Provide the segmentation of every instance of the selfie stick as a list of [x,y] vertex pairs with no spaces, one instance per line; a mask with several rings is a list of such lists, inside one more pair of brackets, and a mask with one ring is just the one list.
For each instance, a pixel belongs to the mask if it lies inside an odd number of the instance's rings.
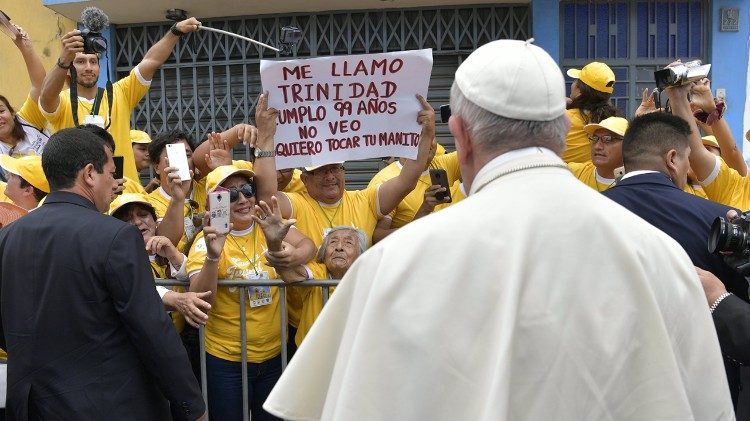
[[279,49],[266,44],[247,37],[242,36],[238,34],[210,27],[200,26],[200,29],[218,33],[230,36],[237,38],[254,43],[261,46],[272,50],[277,52],[281,51]]

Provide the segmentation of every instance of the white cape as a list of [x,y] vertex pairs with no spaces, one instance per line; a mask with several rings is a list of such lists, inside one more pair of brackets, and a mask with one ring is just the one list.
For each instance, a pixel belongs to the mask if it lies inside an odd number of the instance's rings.
[[[459,204],[408,225],[367,251],[351,268],[263,406],[266,410],[287,420],[634,420],[730,420],[734,416],[718,342],[702,289],[688,256],[674,240],[576,180],[565,168],[527,169],[500,177]],[[562,163],[555,158],[536,156],[513,160],[474,183],[490,180],[506,168],[527,164]]]

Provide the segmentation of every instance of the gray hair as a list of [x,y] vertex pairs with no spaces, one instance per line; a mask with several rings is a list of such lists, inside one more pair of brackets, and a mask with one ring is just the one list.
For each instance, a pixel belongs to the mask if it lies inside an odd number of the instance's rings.
[[367,248],[367,237],[365,233],[361,230],[351,226],[336,226],[329,230],[325,235],[323,239],[323,242],[319,249],[317,254],[316,261],[320,263],[324,263],[325,251],[328,246],[330,242],[330,235],[335,232],[340,231],[349,231],[353,232],[356,236],[359,244],[360,256]]
[[475,143],[488,151],[493,151],[502,153],[520,148],[536,146],[548,148],[556,153],[560,154],[564,151],[568,125],[565,113],[555,119],[548,121],[533,121],[513,119],[499,116],[475,104],[465,97],[454,80],[450,95],[450,103],[452,114],[460,117],[464,120],[466,128]]

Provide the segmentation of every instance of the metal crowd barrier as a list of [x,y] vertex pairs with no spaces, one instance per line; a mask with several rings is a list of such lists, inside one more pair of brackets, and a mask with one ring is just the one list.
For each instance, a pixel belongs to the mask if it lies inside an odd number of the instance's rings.
[[[239,287],[240,299],[240,332],[242,384],[243,398],[243,421],[250,421],[248,394],[246,318],[246,310],[245,306],[246,288],[262,286],[279,287],[279,293],[281,320],[280,324],[281,340],[281,367],[283,373],[288,362],[287,347],[288,340],[287,335],[286,288],[307,287],[318,287],[322,288],[323,306],[327,303],[329,296],[328,287],[338,286],[340,280],[327,280],[313,280],[291,283],[287,283],[281,280],[218,280],[218,287]],[[207,394],[206,359],[205,346],[204,327],[199,327],[201,386],[204,402],[208,405]],[[176,286],[189,287],[189,282],[173,279],[155,279],[156,285],[168,287]],[[209,413],[206,419],[208,421]]]

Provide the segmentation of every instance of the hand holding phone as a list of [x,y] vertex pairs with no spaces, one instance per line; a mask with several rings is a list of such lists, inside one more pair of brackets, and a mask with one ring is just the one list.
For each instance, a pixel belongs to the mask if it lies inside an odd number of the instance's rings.
[[439,185],[446,190],[442,192],[438,192],[435,196],[437,200],[442,202],[449,203],[452,201],[450,191],[450,187],[448,183],[448,179],[446,171],[443,169],[430,169],[429,172],[432,185]]
[[230,218],[229,214],[230,210],[230,195],[228,191],[217,190],[208,194],[209,204],[209,215],[211,228],[212,227],[216,229],[217,234],[227,234],[230,230]]
[[187,181],[191,180],[190,172],[184,143],[166,144],[167,156],[169,162],[169,166],[177,168],[181,181]]

